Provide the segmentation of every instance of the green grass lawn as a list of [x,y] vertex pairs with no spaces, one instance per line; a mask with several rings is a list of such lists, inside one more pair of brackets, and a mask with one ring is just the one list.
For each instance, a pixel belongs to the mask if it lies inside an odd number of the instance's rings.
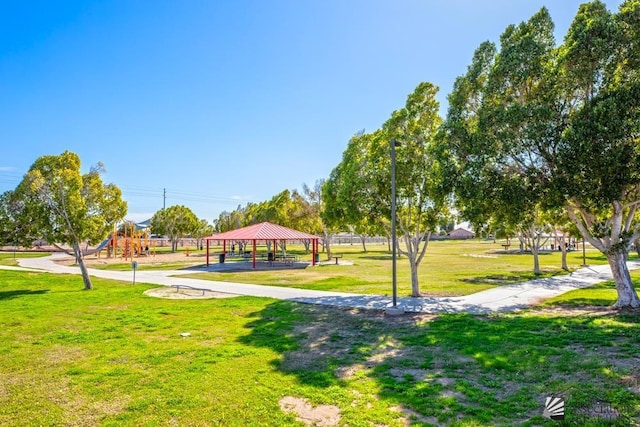
[[[582,290],[551,303],[542,310],[489,316],[459,315],[387,317],[377,312],[361,312],[249,297],[201,300],[162,300],[142,295],[147,286],[94,279],[95,291],[82,291],[81,277],[0,270],[0,425],[159,425],[280,426],[304,425],[278,404],[286,396],[307,400],[312,405],[335,405],[340,412],[339,425],[360,426],[447,425],[455,426],[534,425],[637,425],[640,421],[640,313],[582,312],[579,304],[596,302],[612,304],[616,297],[609,292]],[[542,418],[544,399],[553,393],[566,398],[566,420],[562,424]],[[603,402],[615,409],[616,416],[605,423],[594,415],[604,407]]]
[[20,258],[30,258],[41,257],[50,255],[50,253],[36,252],[0,252],[0,265],[18,266],[17,260]]
[[[540,254],[542,276],[533,275],[533,259],[531,254],[520,254],[513,251],[505,252],[499,242],[474,240],[463,241],[431,241],[426,255],[419,269],[419,278],[422,294],[430,296],[442,296],[465,295],[502,285],[565,273],[561,268],[561,255],[558,251]],[[385,246],[369,246],[367,252],[363,252],[360,245],[333,246],[332,253],[342,255],[341,262],[350,262],[354,265],[335,265],[330,263],[307,269],[276,271],[209,272],[188,276],[212,280],[305,288],[309,289],[368,294],[390,295],[391,289],[391,255]],[[398,262],[398,295],[407,296],[411,294],[410,268],[406,257],[399,257]],[[589,265],[605,264],[607,259],[595,250],[588,250],[586,260]],[[583,262],[581,250],[568,253],[568,262],[570,269],[577,269]],[[311,258],[299,248],[292,247],[288,252]],[[327,258],[321,253],[322,260]]]

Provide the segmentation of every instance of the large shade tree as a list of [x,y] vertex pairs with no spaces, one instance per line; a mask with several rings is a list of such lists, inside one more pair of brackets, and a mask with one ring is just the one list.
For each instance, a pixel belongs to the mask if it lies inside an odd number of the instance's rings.
[[103,184],[100,174],[105,171],[101,164],[92,167],[88,173],[81,174],[81,163],[77,154],[66,151],[60,155],[49,155],[38,158],[30,168],[17,188],[14,197],[20,202],[20,212],[17,217],[26,235],[37,236],[49,242],[69,245],[72,249],[68,252],[74,255],[81,271],[85,289],[92,289],[92,283],[84,262],[84,254],[81,248],[83,243],[96,244],[105,238],[113,228],[126,215],[127,205],[123,200],[120,189],[112,184]]
[[501,37],[499,51],[490,43],[481,44],[466,74],[456,81],[444,130],[446,149],[440,154],[451,170],[459,203],[470,210],[491,207],[492,198],[479,203],[478,191],[499,199],[505,197],[501,189],[505,182],[518,182],[521,196],[546,209],[562,207],[585,239],[607,257],[615,280],[618,294],[616,307],[639,307],[640,303],[626,264],[628,249],[640,232],[636,214],[640,199],[640,98],[639,55],[640,0],[627,0],[622,3],[617,14],[610,13],[602,2],[594,1],[581,6],[562,44],[556,47],[553,37],[553,24],[545,7],[522,25],[508,27]]

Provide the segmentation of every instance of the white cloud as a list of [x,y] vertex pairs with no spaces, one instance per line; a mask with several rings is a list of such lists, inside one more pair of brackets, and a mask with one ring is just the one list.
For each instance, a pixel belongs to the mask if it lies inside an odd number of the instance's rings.
[[0,172],[12,172],[17,171],[17,169],[16,167],[8,166],[0,166]]

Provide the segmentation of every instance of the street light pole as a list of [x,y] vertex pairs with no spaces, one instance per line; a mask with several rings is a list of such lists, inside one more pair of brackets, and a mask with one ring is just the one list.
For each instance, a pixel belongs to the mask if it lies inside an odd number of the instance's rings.
[[391,163],[391,228],[392,250],[392,294],[393,308],[396,308],[397,304],[397,291],[396,268],[397,239],[396,236],[396,153],[395,148],[401,144],[392,137],[390,141]]

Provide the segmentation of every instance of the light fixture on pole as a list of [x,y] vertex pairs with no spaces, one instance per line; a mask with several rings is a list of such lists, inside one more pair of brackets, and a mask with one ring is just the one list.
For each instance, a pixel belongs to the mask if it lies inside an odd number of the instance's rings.
[[395,148],[400,146],[400,143],[391,137],[390,143],[391,161],[391,228],[392,250],[392,302],[394,310],[397,306],[397,291],[396,268],[397,240],[396,235],[396,153]]

